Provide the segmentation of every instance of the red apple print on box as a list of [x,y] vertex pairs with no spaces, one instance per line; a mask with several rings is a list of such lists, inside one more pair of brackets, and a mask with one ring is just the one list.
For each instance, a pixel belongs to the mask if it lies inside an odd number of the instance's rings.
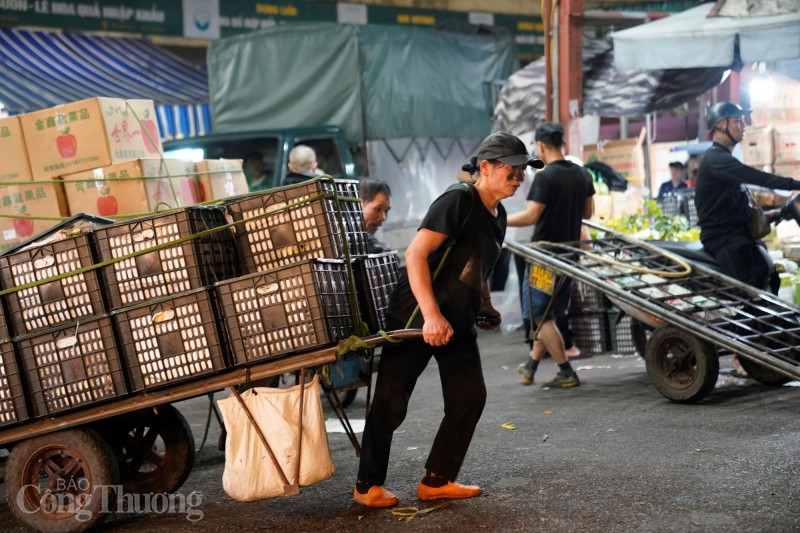
[[156,123],[149,117],[149,110],[146,110],[141,122],[144,146],[148,153],[158,153],[158,143],[159,135]]
[[116,198],[110,194],[110,190],[108,187],[104,187],[100,192],[100,196],[97,198],[96,205],[98,213],[102,216],[112,216],[118,214],[118,206]]
[[56,138],[57,149],[62,158],[66,159],[74,157],[77,152],[77,140],[73,134],[69,133],[69,127],[67,126],[66,115],[62,113],[57,113],[55,117],[56,126],[61,135]]
[[[34,221],[29,218],[18,218],[13,220],[13,225],[18,238],[25,238],[31,236],[34,231]],[[28,217],[31,215],[25,213],[26,208],[22,206],[19,211],[19,216]]]

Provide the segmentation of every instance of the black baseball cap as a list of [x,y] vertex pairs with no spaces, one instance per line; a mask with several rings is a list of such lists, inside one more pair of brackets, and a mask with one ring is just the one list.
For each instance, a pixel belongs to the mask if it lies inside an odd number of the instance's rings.
[[538,159],[531,157],[522,141],[515,136],[505,132],[497,132],[490,135],[483,140],[478,150],[477,157],[478,162],[485,160],[497,160],[512,166],[519,166],[528,165],[534,168],[539,169],[544,168],[544,162]]
[[543,142],[549,145],[559,147],[563,145],[565,132],[563,126],[557,122],[542,122],[536,127],[534,138],[536,142]]

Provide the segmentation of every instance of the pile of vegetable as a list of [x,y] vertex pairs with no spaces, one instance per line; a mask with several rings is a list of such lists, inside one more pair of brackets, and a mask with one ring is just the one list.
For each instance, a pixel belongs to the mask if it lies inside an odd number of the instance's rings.
[[642,240],[693,241],[700,240],[700,229],[691,227],[687,218],[681,215],[665,215],[654,199],[643,201],[643,208],[642,212],[606,220],[604,225],[618,232],[629,235]]

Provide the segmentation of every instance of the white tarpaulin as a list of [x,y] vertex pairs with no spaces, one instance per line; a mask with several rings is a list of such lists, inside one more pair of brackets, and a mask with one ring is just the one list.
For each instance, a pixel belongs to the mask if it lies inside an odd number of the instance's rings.
[[665,18],[611,34],[614,43],[615,67],[621,69],[667,69],[711,67],[730,67],[736,62],[747,63],[776,61],[788,59],[800,58],[800,13],[792,12],[767,16],[752,16],[737,18],[722,16],[707,16],[715,4],[707,3]]

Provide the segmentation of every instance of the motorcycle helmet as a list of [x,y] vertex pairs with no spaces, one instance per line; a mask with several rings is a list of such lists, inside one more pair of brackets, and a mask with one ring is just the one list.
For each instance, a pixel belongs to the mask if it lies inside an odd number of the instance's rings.
[[732,117],[742,117],[750,114],[750,109],[744,109],[739,105],[729,102],[720,102],[710,107],[706,113],[706,124],[709,131],[713,131],[714,127],[720,121]]

